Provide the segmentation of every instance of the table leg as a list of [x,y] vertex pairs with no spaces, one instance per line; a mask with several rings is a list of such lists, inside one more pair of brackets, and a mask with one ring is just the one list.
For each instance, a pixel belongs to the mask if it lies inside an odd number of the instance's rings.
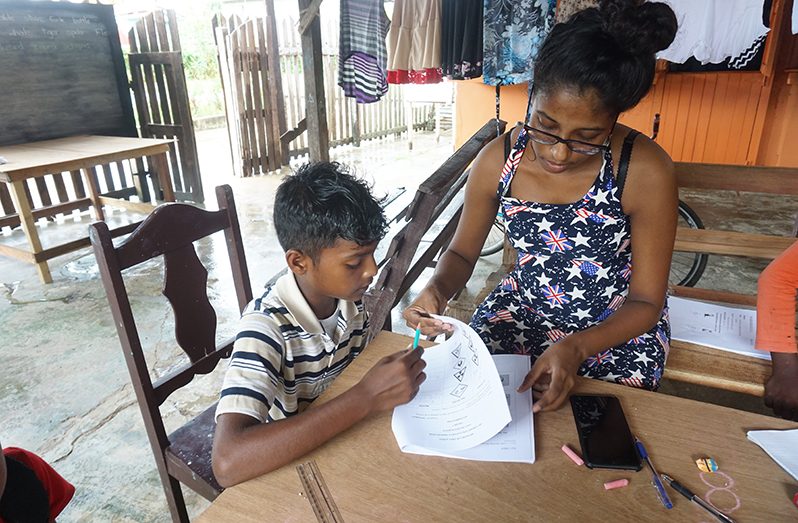
[[105,218],[98,185],[96,180],[90,168],[82,168],[81,171],[83,174],[90,192],[90,197],[93,203],[95,219],[99,221],[104,221]]
[[170,202],[174,202],[175,198],[171,176],[169,168],[168,152],[149,157],[150,159],[156,169],[163,194],[164,201]]
[[[11,189],[10,193],[16,210],[20,220],[20,225],[30,245],[31,251],[34,256],[43,251],[41,244],[32,214],[31,206],[29,205],[25,191],[25,181],[16,181],[11,184]],[[52,283],[52,277],[46,260],[38,262],[34,261],[40,280],[44,283]]]

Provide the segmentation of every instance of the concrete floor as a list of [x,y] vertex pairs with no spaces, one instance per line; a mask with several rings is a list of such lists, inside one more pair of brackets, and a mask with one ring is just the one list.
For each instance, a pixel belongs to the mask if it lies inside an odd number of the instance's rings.
[[[0,368],[0,411],[3,415],[0,443],[36,450],[78,488],[75,496],[58,521],[110,521],[129,522],[168,521],[168,513],[148,442],[91,249],[87,248],[51,261],[53,284],[41,285],[32,265],[0,257]],[[208,208],[216,208],[214,186],[227,182],[233,187],[254,293],[258,293],[264,282],[283,267],[282,253],[275,236],[271,220],[273,193],[283,174],[242,179],[233,177],[225,129],[199,132],[200,162]],[[438,144],[432,134],[417,134],[412,155],[405,141],[389,138],[362,146],[335,149],[333,157],[354,167],[358,174],[373,182],[375,195],[403,185],[412,193],[419,183],[452,153],[451,137],[444,136]],[[160,294],[161,264],[147,263],[126,274],[133,310],[142,328],[140,334],[155,375],[175,366],[183,355],[169,343],[174,336],[170,308]],[[238,315],[223,238],[199,243],[200,256],[209,264],[209,295],[219,315],[219,337],[232,335]],[[162,410],[169,430],[174,429],[218,397],[224,364],[219,371],[201,378],[171,397]],[[40,222],[42,241],[45,247],[83,234],[92,220],[86,212],[77,219],[71,217],[57,224]],[[208,505],[206,501],[185,488],[191,515],[196,515]],[[107,219],[113,225],[142,217],[115,210]],[[24,242],[22,232],[0,234],[0,241],[11,245]]]
[[[41,285],[32,266],[0,257],[0,370],[0,411],[4,414],[0,442],[37,451],[78,487],[75,497],[58,521],[111,521],[130,522],[169,521],[164,497],[106,301],[90,248],[56,259],[51,265],[54,283]],[[242,179],[232,177],[226,131],[209,130],[198,134],[201,167],[209,208],[216,208],[213,187],[224,182],[233,186],[254,292],[283,265],[271,222],[272,199],[280,174]],[[406,142],[391,139],[335,150],[334,158],[352,164],[360,174],[374,182],[376,194],[401,185],[411,190],[452,152],[447,136],[437,143],[431,134],[418,134],[412,154],[408,154]],[[151,367],[156,375],[177,365],[181,354],[171,346],[173,324],[168,305],[160,294],[161,265],[152,262],[130,272],[127,277],[134,311],[138,318]],[[742,216],[752,229],[788,235],[798,201],[775,197],[753,200],[734,194],[706,196],[697,193],[684,196],[710,227],[720,226],[731,215]],[[201,257],[209,261],[209,295],[217,308],[220,336],[232,335],[237,315],[223,242],[218,239],[200,243]],[[223,367],[219,371],[199,379],[174,395],[162,409],[169,429],[175,427],[217,398]],[[702,285],[754,293],[756,276],[765,264],[712,257]],[[721,394],[694,387],[665,384],[664,391],[754,410],[761,410],[761,399]],[[41,225],[44,246],[83,233],[91,220],[85,213],[78,221]],[[469,289],[474,292],[499,265],[499,254],[481,261]],[[208,504],[205,500],[184,488],[191,515],[199,514]],[[22,242],[21,231],[0,236],[0,242]],[[108,221],[123,222],[130,218],[125,212],[114,212]],[[405,328],[396,321],[397,330]]]

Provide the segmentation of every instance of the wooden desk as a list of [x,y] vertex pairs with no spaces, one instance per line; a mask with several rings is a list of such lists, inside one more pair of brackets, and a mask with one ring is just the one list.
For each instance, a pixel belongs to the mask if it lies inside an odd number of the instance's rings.
[[[98,136],[77,136],[18,145],[0,147],[0,155],[7,163],[0,165],[0,180],[8,185],[13,202],[29,246],[27,250],[0,244],[0,254],[12,257],[35,264],[41,281],[49,284],[52,280],[47,260],[90,245],[87,237],[43,250],[35,224],[36,216],[29,203],[25,190],[25,180],[49,174],[80,170],[89,189],[90,197],[84,203],[91,203],[97,220],[104,220],[103,205],[110,204],[132,210],[149,212],[153,205],[101,196],[95,180],[90,171],[93,166],[111,162],[149,156],[157,172],[165,201],[175,201],[167,158],[172,140]],[[132,231],[136,223],[113,230],[115,237]]]
[[[646,468],[639,472],[588,469],[574,465],[559,449],[564,442],[579,450],[574,421],[569,407],[535,416],[536,464],[490,463],[401,454],[390,429],[391,412],[374,415],[304,458],[274,472],[224,491],[198,520],[204,522],[315,521],[315,517],[303,492],[295,466],[314,459],[345,522],[530,521],[672,521],[710,522],[715,519],[670,489],[674,508],[668,512],[657,500]],[[746,440],[746,430],[798,428],[796,423],[587,379],[578,382],[577,392],[614,394],[620,397],[632,430],[645,442],[659,471],[673,476],[701,496],[709,499],[739,522],[796,520],[798,510],[790,502],[798,484],[757,446]],[[330,399],[355,383],[379,357],[405,347],[410,338],[383,331],[318,401]],[[729,490],[714,489],[704,483],[693,460],[711,455],[730,480]],[[603,482],[628,477],[629,487],[605,492]],[[721,488],[727,480],[721,474],[704,474],[706,481]]]

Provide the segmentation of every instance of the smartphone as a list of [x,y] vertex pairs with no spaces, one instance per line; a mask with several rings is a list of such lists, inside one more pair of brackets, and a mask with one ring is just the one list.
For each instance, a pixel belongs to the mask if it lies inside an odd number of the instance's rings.
[[636,449],[634,439],[626,420],[619,399],[614,396],[592,395],[572,395],[570,399],[581,447],[583,458],[588,467],[633,470],[640,470],[642,466],[641,459]]

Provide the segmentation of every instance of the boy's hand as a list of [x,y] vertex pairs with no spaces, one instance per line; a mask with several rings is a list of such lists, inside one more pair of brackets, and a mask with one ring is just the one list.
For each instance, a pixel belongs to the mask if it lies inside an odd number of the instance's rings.
[[765,396],[764,401],[766,406],[772,408],[777,416],[791,420],[798,421],[798,354],[790,353],[771,353],[773,370],[770,378],[765,385]]
[[575,378],[582,360],[578,351],[568,343],[566,338],[547,349],[537,360],[517,391],[522,393],[531,387],[535,401],[532,409],[534,413],[542,411],[555,410],[561,407],[575,383]]
[[398,405],[409,402],[417,393],[420,385],[427,378],[423,370],[427,364],[422,358],[423,348],[407,349],[385,357],[380,360],[367,373],[358,384],[369,404],[370,412],[378,412],[391,409]]
[[440,320],[431,317],[431,314],[440,314],[444,311],[447,304],[447,300],[437,292],[432,289],[425,289],[411,305],[403,311],[403,316],[406,321],[408,327],[415,329],[420,326],[421,333],[427,336],[436,336],[443,333],[450,334],[453,330],[453,326]]

